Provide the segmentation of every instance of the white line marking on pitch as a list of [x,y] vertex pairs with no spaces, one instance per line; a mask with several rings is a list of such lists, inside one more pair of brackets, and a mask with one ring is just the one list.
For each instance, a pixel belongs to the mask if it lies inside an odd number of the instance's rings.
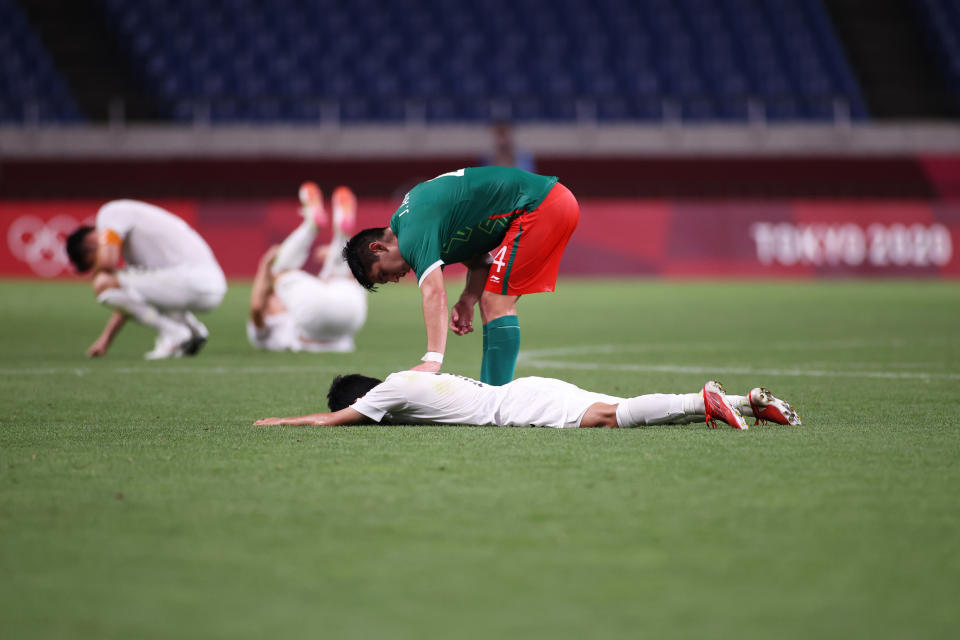
[[[697,342],[692,341],[676,343],[650,343],[582,345],[523,351],[521,357],[537,358],[547,356],[636,352],[688,351],[693,350],[701,351],[744,350],[743,342],[725,342],[719,341]],[[823,341],[772,341],[764,344],[764,350],[825,350],[850,349],[880,347],[889,348],[901,348],[911,346],[942,346],[954,343],[941,340],[911,340],[893,339],[885,341],[870,341],[854,339]]]
[[741,367],[712,367],[677,365],[652,365],[554,361],[523,358],[518,364],[525,367],[591,370],[600,370],[694,374],[710,375],[715,374],[731,374],[812,377],[840,377],[886,379],[919,379],[923,380],[936,379],[960,380],[960,373],[897,372],[869,371],[812,370],[800,369],[772,369]]
[[[525,351],[521,352],[518,365],[536,368],[546,368],[592,370],[603,369],[607,370],[664,373],[769,375],[823,377],[841,377],[879,379],[960,380],[960,373],[945,372],[939,373],[918,371],[906,372],[790,368],[710,367],[686,365],[658,365],[575,362],[548,359],[552,356],[612,354],[628,352],[640,353],[649,351],[704,350],[742,349],[742,343],[700,343],[686,342],[678,343],[604,345],[584,345]],[[901,347],[914,346],[915,342],[895,339],[886,341],[847,340],[778,342],[763,346],[765,350],[776,349],[850,349],[874,347]],[[918,341],[926,345],[943,345],[944,341]],[[908,363],[915,367],[919,363]],[[900,366],[897,362],[890,366]]]
[[[590,370],[605,370],[708,375],[727,374],[865,378],[876,379],[960,380],[960,373],[947,372],[941,373],[917,371],[907,372],[789,368],[711,367],[684,365],[658,365],[576,362],[546,359],[551,356],[611,354],[629,352],[662,351],[698,349],[742,349],[741,343],[685,343],[638,344],[577,346],[525,351],[521,352],[518,364],[524,367]],[[230,373],[250,374],[319,373],[342,373],[347,367],[330,365],[215,367],[193,366],[170,367],[145,365],[137,367],[92,368],[0,368],[0,376],[13,375],[69,375],[82,376],[94,374],[189,374],[218,375]],[[877,346],[892,347],[910,346],[915,343],[899,340],[881,341],[838,340],[823,342],[785,342],[764,346],[768,350],[775,348],[781,349],[814,348],[849,349]],[[942,341],[920,341],[924,344],[947,344]],[[911,361],[910,366],[926,366]],[[904,363],[891,363],[891,366],[900,366]]]

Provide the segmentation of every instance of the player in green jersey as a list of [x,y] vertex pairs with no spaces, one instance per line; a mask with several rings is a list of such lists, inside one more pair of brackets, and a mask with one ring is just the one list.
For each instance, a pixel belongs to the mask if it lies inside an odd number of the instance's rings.
[[427,338],[427,352],[415,370],[437,371],[441,368],[446,341],[447,302],[442,273],[444,265],[460,262],[468,268],[465,288],[450,312],[449,328],[459,336],[473,331],[474,305],[479,304],[483,328],[482,382],[499,385],[512,381],[521,340],[516,305],[520,295],[554,291],[562,253],[579,219],[579,205],[571,192],[554,178],[505,167],[484,167],[455,170],[419,184],[408,192],[387,227],[365,229],[349,240],[343,254],[359,284],[372,291],[379,283],[396,282],[413,269],[420,287]]

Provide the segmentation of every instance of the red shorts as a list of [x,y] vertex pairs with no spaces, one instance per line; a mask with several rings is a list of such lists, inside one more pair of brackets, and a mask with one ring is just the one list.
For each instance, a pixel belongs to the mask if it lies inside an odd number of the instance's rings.
[[551,292],[555,290],[561,258],[570,237],[577,225],[580,211],[578,202],[570,191],[558,182],[552,188],[546,197],[536,209],[522,214],[513,220],[501,244],[491,252],[493,260],[485,287],[486,291],[506,295],[519,295],[543,292]]

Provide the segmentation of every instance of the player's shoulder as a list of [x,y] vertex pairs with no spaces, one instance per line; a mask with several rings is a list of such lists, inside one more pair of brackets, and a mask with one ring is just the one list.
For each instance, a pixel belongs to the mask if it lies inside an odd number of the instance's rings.
[[98,217],[107,217],[129,215],[141,215],[148,212],[163,211],[158,207],[139,200],[129,199],[116,199],[108,202],[102,205],[98,211]]
[[409,384],[411,381],[415,381],[422,372],[410,370],[405,370],[392,373],[385,378],[381,384],[383,386],[393,386]]

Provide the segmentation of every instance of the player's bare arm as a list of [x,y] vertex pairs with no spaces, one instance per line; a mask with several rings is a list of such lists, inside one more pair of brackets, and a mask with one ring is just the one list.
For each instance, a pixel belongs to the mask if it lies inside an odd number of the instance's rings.
[[302,416],[286,417],[274,417],[261,419],[254,422],[254,426],[338,426],[362,423],[367,420],[365,416],[354,409],[348,407],[338,411],[310,414]]
[[[120,287],[115,273],[120,261],[122,245],[122,239],[113,231],[108,229],[98,234],[92,233],[88,236],[96,242],[92,272],[93,276],[92,285],[95,293],[98,297],[107,289]],[[126,314],[119,311],[113,311],[100,335],[86,351],[86,355],[91,358],[102,357],[106,354],[116,335],[124,325],[127,318]]]
[[468,268],[464,289],[458,301],[451,310],[450,323],[450,328],[456,335],[464,335],[473,331],[474,308],[483,292],[492,259],[487,252],[462,263]]
[[105,355],[114,338],[125,323],[127,319],[126,315],[119,311],[114,311],[111,315],[101,334],[87,350],[86,355],[91,358],[101,357]]
[[423,313],[427,336],[427,353],[440,355],[430,355],[431,359],[413,368],[413,370],[420,371],[434,372],[439,371],[442,365],[442,355],[445,350],[447,323],[447,300],[443,277],[441,269],[435,269],[424,278],[420,286],[422,298]]
[[273,279],[270,272],[270,267],[280,245],[275,245],[270,247],[260,260],[252,285],[250,301],[250,316],[255,327],[262,330],[264,326],[264,317],[267,306],[268,298],[273,286]]

